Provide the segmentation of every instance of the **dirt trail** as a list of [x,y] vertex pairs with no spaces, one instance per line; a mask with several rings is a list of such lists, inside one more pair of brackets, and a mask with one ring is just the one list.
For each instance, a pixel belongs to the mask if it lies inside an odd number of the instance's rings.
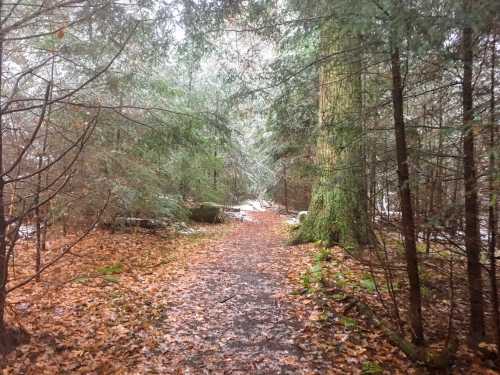
[[279,233],[283,219],[273,212],[252,213],[253,222],[238,223],[231,233],[196,257],[183,275],[170,281],[155,297],[165,304],[162,323],[157,327],[165,339],[165,345],[144,354],[151,360],[138,366],[141,371],[153,371],[163,373],[190,374],[303,374],[326,373],[327,362],[321,357],[321,351],[301,339],[305,326],[294,314],[293,302],[289,298],[290,292],[298,286],[291,285],[287,275],[292,270],[298,257],[305,257],[297,250],[286,246],[284,235]]

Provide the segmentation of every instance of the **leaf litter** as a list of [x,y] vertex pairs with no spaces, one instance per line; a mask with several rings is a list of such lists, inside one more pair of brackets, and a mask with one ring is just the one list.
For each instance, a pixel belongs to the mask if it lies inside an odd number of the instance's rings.
[[[301,291],[304,271],[311,268],[316,250],[313,245],[286,246],[287,233],[280,215],[267,211],[251,213],[252,221],[239,222],[203,227],[201,235],[168,237],[141,232],[111,234],[107,232],[95,232],[39,282],[34,283],[10,296],[9,322],[22,325],[31,335],[31,340],[7,355],[2,365],[4,374],[328,374],[409,374],[417,371],[398,349],[388,343],[380,332],[364,325],[363,320],[348,316],[342,295],[335,295],[327,300]],[[27,263],[33,253],[25,250],[16,261],[20,264]],[[24,275],[18,270],[17,278]]]

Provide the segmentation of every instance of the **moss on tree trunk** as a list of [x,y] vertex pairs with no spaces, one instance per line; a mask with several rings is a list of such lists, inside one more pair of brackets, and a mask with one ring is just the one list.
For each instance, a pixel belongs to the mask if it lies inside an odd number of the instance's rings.
[[320,43],[323,56],[328,62],[321,67],[320,74],[319,119],[319,133],[317,147],[317,161],[320,173],[312,195],[308,216],[293,238],[294,243],[321,241],[327,246],[337,243],[356,246],[368,244],[374,238],[369,224],[365,178],[364,146],[363,142],[361,63],[360,56],[361,50],[358,36],[343,30],[330,19],[321,25]]

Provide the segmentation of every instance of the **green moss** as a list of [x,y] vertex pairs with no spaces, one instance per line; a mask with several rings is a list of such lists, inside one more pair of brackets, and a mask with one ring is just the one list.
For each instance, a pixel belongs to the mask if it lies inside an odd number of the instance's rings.
[[360,285],[365,289],[371,293],[375,292],[376,290],[376,286],[375,281],[372,277],[371,275],[367,274],[363,276],[363,277],[360,281]]
[[343,273],[341,272],[337,272],[335,275],[335,282],[338,287],[343,289],[343,288],[347,286],[347,281]]
[[336,225],[335,209],[334,204],[335,199],[334,192],[328,191],[320,186],[314,192],[310,207],[309,213],[300,227],[295,234],[291,242],[295,244],[319,241],[327,247],[329,247],[339,242],[339,232]]
[[309,272],[305,272],[302,276],[302,281],[303,287],[307,290],[309,290],[311,287],[311,278]]
[[427,247],[425,243],[421,242],[417,242],[416,244],[417,252],[421,254],[425,254],[427,249]]
[[[322,66],[319,82],[337,82],[333,84],[322,85],[319,111],[321,115],[317,147],[319,177],[316,183],[306,219],[292,239],[292,243],[313,242],[319,240],[327,247],[337,244],[356,248],[374,242],[374,237],[369,224],[363,162],[364,144],[359,140],[363,139],[363,122],[361,118],[362,85],[359,64],[361,60],[356,52],[351,57],[353,64],[338,64],[333,61]],[[336,53],[359,43],[357,36],[339,29],[334,23],[324,23],[320,29],[321,50],[325,53]],[[338,76],[348,76],[352,78],[339,84]]]
[[363,363],[362,368],[362,374],[365,375],[378,375],[383,373],[383,368],[377,363],[368,361]]
[[117,283],[119,282],[119,278],[117,276],[113,275],[105,275],[104,274],[103,279],[111,283]]
[[358,324],[357,320],[350,317],[345,316],[341,316],[340,319],[340,323],[347,329],[352,330],[356,329]]
[[431,295],[431,293],[430,289],[425,286],[421,286],[421,294],[424,299],[428,299]]
[[325,269],[323,263],[328,256],[330,256],[329,251],[325,251],[325,249],[321,249],[315,256],[315,262],[302,276],[302,283],[304,288],[309,292],[314,292],[323,287],[325,280]]
[[315,259],[318,262],[328,261],[331,260],[332,255],[331,254],[331,250],[327,248],[321,248],[319,252],[316,254]]
[[355,249],[370,242],[372,237],[366,217],[366,213],[355,214],[361,210],[353,206],[354,199],[343,189],[337,188],[332,180],[336,177],[322,176],[322,182],[320,182],[313,193],[309,209],[308,214],[300,227],[293,232],[290,243],[295,244],[314,242],[320,242],[323,247],[331,247],[337,244]]
[[115,263],[115,264],[97,269],[97,273],[101,274],[102,275],[110,275],[119,274],[123,272],[123,265],[120,263]]
[[346,297],[346,295],[342,293],[337,293],[332,295],[332,298],[337,301],[341,301],[345,299]]
[[84,275],[80,276],[79,276],[76,278],[74,280],[75,283],[84,284],[88,282],[89,280],[90,279],[86,276],[82,276]]

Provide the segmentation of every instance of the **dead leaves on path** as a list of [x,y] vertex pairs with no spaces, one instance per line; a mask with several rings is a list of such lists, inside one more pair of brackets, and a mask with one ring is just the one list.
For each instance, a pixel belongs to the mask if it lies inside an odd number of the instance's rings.
[[[5,358],[4,374],[145,374],[324,374],[409,374],[417,372],[411,363],[376,330],[366,325],[339,288],[327,284],[320,295],[304,292],[304,271],[311,270],[317,249],[310,245],[288,247],[282,218],[272,212],[254,213],[255,221],[204,227],[203,237],[162,237],[141,232],[125,234],[94,233],[39,282],[10,295],[9,321],[24,326],[32,335],[30,342],[20,346]],[[339,249],[331,255],[328,272],[339,283],[350,281],[369,289],[369,280],[363,280],[365,271]],[[26,276],[33,255],[28,248],[18,254],[16,276],[19,280]],[[376,303],[375,297],[364,290],[363,296]],[[469,371],[477,371],[474,363]],[[478,364],[477,373],[483,370]]]
[[[37,374],[72,373],[89,374],[124,373],[143,358],[145,345],[159,345],[163,340],[155,328],[156,322],[163,319],[163,304],[155,298],[156,293],[167,285],[170,279],[178,277],[185,273],[189,261],[197,256],[198,250],[229,229],[230,225],[204,227],[206,234],[196,237],[162,237],[144,232],[113,234],[106,232],[95,232],[52,270],[43,276],[41,282],[30,284],[25,288],[13,293],[9,299],[8,322],[23,326],[31,335],[31,340],[25,345],[20,346],[4,358],[4,374],[28,373]],[[16,278],[21,279],[27,276],[31,270],[27,267],[33,258],[32,249],[23,247],[17,254]],[[45,256],[51,256],[50,251]]]
[[289,268],[288,251],[283,245],[282,238],[275,235],[272,229],[280,225],[280,219],[275,214],[258,214],[253,222],[238,224],[236,229],[222,241],[206,250],[201,261],[192,263],[188,273],[172,281],[169,287],[160,292],[160,297],[165,303],[165,319],[157,328],[174,344],[161,356],[153,354],[148,360],[138,365],[141,373],[173,373],[200,374],[205,373],[224,374],[276,374],[283,373],[306,374],[320,373],[311,356],[312,351],[302,351],[298,344],[301,334],[301,323],[291,314],[286,299],[293,289],[286,277]]

